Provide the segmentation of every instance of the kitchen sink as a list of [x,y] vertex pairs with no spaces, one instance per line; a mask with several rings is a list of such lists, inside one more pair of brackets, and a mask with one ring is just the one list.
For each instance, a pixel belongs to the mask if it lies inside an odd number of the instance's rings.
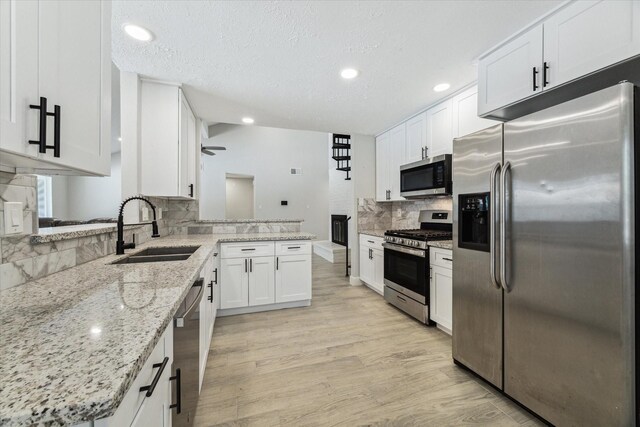
[[156,262],[179,261],[188,259],[200,246],[190,246],[188,247],[161,247],[149,248],[114,262],[111,264],[121,264],[144,263]]

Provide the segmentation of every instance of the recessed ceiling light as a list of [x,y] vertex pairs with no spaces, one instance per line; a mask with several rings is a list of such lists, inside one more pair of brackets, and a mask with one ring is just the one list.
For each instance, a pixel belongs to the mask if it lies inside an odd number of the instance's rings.
[[441,92],[446,90],[450,88],[450,84],[446,83],[442,83],[435,86],[434,86],[433,90],[437,92]]
[[131,37],[137,40],[147,42],[153,40],[153,34],[147,29],[138,25],[132,24],[127,23],[122,26],[123,30]]
[[249,117],[244,117],[243,119],[242,117],[242,122],[246,124],[252,124],[254,123],[254,119]]
[[358,76],[359,73],[358,70],[351,68],[346,68],[348,69],[343,69],[341,72],[341,77],[345,79],[352,79]]
[[121,142],[122,140],[122,138],[120,137],[118,137],[118,141]]

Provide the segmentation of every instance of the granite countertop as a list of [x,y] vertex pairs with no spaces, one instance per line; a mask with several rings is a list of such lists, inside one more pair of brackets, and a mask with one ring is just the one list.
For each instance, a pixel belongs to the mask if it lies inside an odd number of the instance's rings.
[[384,236],[385,230],[359,230],[358,233],[360,234],[364,234],[382,238],[384,238]]
[[198,220],[193,222],[197,224],[218,224],[241,223],[300,223],[305,221],[301,219],[275,219],[271,218],[269,219],[226,219]]
[[131,254],[148,247],[201,245],[199,249],[185,261],[113,265],[109,263],[124,256],[110,255],[7,290],[0,293],[0,339],[0,377],[4,380],[0,389],[0,425],[29,425],[33,424],[66,425],[112,416],[172,318],[218,242],[310,239],[315,237],[308,233],[243,234],[171,236],[152,240],[126,253]]
[[440,241],[429,241],[427,245],[435,248],[438,248],[452,250],[453,248],[453,241],[451,240],[442,240]]
[[[84,224],[67,226],[40,228],[37,234],[32,234],[30,239],[32,244],[44,243],[89,236],[111,232],[115,232],[117,229],[117,223],[96,223],[94,224]],[[134,229],[142,227],[144,224],[134,224],[130,225],[125,225],[125,229]]]

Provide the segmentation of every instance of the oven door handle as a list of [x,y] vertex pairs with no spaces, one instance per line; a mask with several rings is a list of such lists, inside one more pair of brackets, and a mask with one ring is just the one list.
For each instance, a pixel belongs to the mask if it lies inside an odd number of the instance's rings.
[[403,246],[385,242],[382,246],[387,249],[407,254],[415,256],[422,258],[426,258],[426,250],[408,248]]

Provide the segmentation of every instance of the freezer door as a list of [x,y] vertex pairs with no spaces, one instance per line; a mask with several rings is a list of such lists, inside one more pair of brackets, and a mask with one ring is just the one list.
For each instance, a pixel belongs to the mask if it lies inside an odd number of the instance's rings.
[[[452,326],[453,358],[497,387],[502,388],[502,291],[492,281],[490,272],[491,262],[491,253],[480,249],[476,250],[460,247],[460,195],[486,193],[490,191],[490,176],[498,171],[502,160],[502,124],[453,140],[453,180],[454,184],[453,209],[453,321]],[[489,195],[489,206],[495,206],[496,198]]]
[[504,167],[506,184],[506,246],[504,311],[504,392],[554,425],[599,426],[608,425],[629,426],[634,424],[634,239],[633,85],[623,83],[510,122],[504,126]]

